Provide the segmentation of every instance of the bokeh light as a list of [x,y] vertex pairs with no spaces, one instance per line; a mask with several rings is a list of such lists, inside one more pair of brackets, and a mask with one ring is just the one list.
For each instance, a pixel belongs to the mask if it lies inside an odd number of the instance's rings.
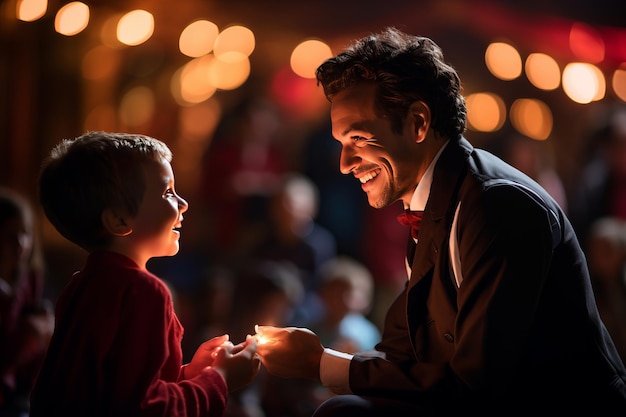
[[624,63],[619,68],[614,71],[612,79],[612,87],[615,94],[622,101],[626,102],[626,63]]
[[516,48],[507,43],[501,42],[493,42],[487,48],[485,54],[485,63],[490,72],[496,77],[503,80],[512,80],[517,78],[521,75],[522,69],[522,60],[520,55]]
[[186,27],[181,33],[179,40],[179,50],[185,55],[194,58],[210,53],[213,49],[217,37],[219,33],[219,28],[215,23],[205,20],[197,20]]
[[81,2],[72,2],[65,5],[56,13],[55,20],[55,31],[66,36],[73,36],[83,31],[87,26],[89,22],[89,7],[85,4]]
[[205,55],[205,56],[193,59],[176,72],[172,78],[171,85],[171,91],[173,96],[180,105],[185,105],[199,103],[211,97],[216,92],[216,87],[210,82],[209,75],[211,65],[215,58],[213,55]]
[[579,60],[591,63],[598,63],[604,60],[605,56],[605,45],[603,40],[599,33],[589,26],[579,22],[575,22],[571,27],[569,39],[570,48],[574,54]]
[[215,41],[213,52],[218,57],[224,53],[233,52],[238,52],[246,56],[250,56],[254,50],[256,45],[256,42],[254,34],[251,30],[243,26],[238,25],[234,25],[224,29],[223,31],[219,33]]
[[293,72],[304,78],[315,78],[315,71],[319,65],[332,56],[331,48],[325,43],[323,41],[315,39],[311,39],[302,42],[294,48],[290,58],[290,65]]
[[18,19],[27,22],[31,22],[39,19],[44,16],[47,10],[48,2],[47,0],[18,0],[16,4],[16,15]]
[[152,90],[144,86],[140,86],[132,88],[122,98],[119,109],[119,119],[123,124],[132,128],[136,128],[149,122],[153,115],[156,107],[154,94]]
[[211,63],[209,70],[209,79],[212,85],[221,90],[232,90],[242,85],[249,77],[251,68],[249,58],[244,54],[236,51],[232,51],[227,53],[223,53],[215,58]]
[[567,64],[563,71],[562,82],[563,89],[569,98],[575,102],[583,104],[587,104],[593,101],[603,98],[606,91],[606,82],[602,73],[598,68],[590,64],[579,62]]
[[552,131],[553,125],[553,120],[552,113],[547,105],[542,101],[535,99],[529,99],[525,98],[515,100],[511,106],[510,111],[510,117],[512,125],[516,130],[524,135],[537,140],[544,140],[548,138]]
[[502,98],[495,94],[491,93],[474,93],[466,97],[468,127],[473,130],[483,132],[493,132],[499,130],[503,125],[506,118],[506,107]]
[[118,23],[116,32],[118,40],[124,44],[131,46],[136,46],[141,44],[148,40],[152,35],[154,31],[154,18],[151,13],[144,10],[134,10],[122,16]]
[[544,90],[554,90],[559,87],[561,78],[560,68],[556,60],[547,54],[539,53],[532,53],[526,58],[525,69],[526,75],[529,81],[537,88]]

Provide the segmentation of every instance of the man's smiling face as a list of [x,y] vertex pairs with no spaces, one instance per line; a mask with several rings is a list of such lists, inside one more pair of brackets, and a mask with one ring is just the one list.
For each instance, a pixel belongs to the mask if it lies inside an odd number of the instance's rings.
[[399,200],[403,200],[408,204],[419,180],[420,162],[423,158],[416,140],[415,130],[409,117],[405,122],[401,133],[394,132],[390,121],[378,112],[375,105],[376,91],[376,84],[365,83],[354,86],[339,93],[332,98],[331,113],[333,136],[341,144],[340,171],[345,174],[352,174],[362,183],[362,189],[366,192],[369,204],[373,207],[380,208],[387,206]]

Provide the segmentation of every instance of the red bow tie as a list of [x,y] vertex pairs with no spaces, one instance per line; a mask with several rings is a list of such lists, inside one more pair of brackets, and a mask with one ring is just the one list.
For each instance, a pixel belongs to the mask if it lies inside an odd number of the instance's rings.
[[423,216],[423,211],[413,211],[406,209],[403,213],[397,216],[397,219],[400,224],[411,227],[411,234],[414,239],[417,239],[419,230]]

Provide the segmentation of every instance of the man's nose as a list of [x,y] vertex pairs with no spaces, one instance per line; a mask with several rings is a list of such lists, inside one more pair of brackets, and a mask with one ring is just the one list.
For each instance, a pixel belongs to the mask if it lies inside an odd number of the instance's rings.
[[340,172],[344,174],[348,174],[352,172],[358,164],[361,159],[352,148],[343,147],[341,151],[340,158]]

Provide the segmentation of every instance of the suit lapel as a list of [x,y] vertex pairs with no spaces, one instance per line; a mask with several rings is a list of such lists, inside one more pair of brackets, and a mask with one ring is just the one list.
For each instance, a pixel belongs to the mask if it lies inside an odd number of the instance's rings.
[[[414,258],[411,264],[411,275],[407,295],[407,313],[409,320],[409,328],[411,336],[415,333],[416,328],[423,320],[427,312],[426,305],[433,279],[449,279],[449,274],[443,274],[439,273],[437,277],[433,277],[436,259],[448,254],[447,246],[449,241],[450,230],[456,207],[458,191],[466,169],[466,161],[473,148],[463,137],[459,142],[450,142],[441,155],[435,166],[431,188],[419,233],[420,237],[415,249]],[[441,266],[448,265],[447,259],[444,259]]]

